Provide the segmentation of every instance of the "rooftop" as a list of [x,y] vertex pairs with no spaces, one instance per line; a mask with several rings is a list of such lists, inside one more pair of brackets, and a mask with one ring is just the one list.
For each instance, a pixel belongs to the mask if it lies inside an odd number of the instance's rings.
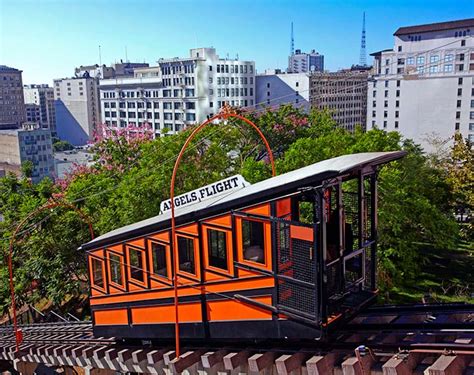
[[[243,207],[275,198],[292,192],[302,186],[313,186],[326,179],[335,177],[343,173],[348,173],[365,166],[383,164],[400,158],[405,155],[405,151],[394,151],[392,152],[371,152],[345,155],[323,161],[283,174],[265,180],[239,189],[233,190],[227,195],[216,197],[176,209],[175,215],[177,225],[194,221],[201,218],[219,214],[238,207]],[[117,241],[169,227],[172,212],[167,211],[162,214],[108,232],[81,247],[86,250]]]
[[455,29],[474,27],[474,17],[469,19],[460,20],[420,25],[404,27],[401,27],[393,34],[397,36],[402,35],[440,31]]
[[15,68],[9,67],[5,65],[0,65],[0,71],[9,72],[21,72],[21,71]]

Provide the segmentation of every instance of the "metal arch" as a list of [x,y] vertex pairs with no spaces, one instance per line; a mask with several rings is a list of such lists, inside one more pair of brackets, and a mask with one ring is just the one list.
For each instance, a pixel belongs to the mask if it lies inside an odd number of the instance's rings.
[[175,255],[173,264],[174,274],[174,294],[175,316],[175,345],[176,357],[180,356],[179,318],[178,303],[178,278],[177,274],[178,268],[178,263],[176,236],[174,193],[176,176],[181,159],[188,145],[201,130],[207,125],[218,119],[222,119],[226,120],[230,117],[234,117],[243,121],[255,129],[265,145],[268,153],[272,169],[272,177],[276,176],[276,172],[273,154],[269,144],[264,135],[257,125],[245,117],[231,111],[229,106],[225,105],[223,110],[203,123],[193,130],[186,140],[179,153],[174,166],[172,176],[170,188],[171,214],[172,244]]
[[31,218],[43,211],[57,207],[63,207],[71,209],[77,213],[83,221],[87,223],[92,240],[94,237],[94,232],[90,218],[81,210],[72,204],[62,200],[58,201],[53,200],[46,203],[33,211],[22,220],[15,229],[10,239],[8,259],[9,277],[13,318],[14,331],[17,353],[19,350],[19,346],[23,339],[22,332],[18,330],[15,295],[13,277],[13,267],[12,263],[13,253],[14,241],[20,230]]

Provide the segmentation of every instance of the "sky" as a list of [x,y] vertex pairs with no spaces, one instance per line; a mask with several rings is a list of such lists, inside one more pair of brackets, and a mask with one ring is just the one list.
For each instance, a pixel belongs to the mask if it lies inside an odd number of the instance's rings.
[[99,44],[101,48],[101,60],[104,65],[117,62],[128,57],[128,61],[154,63],[161,57],[187,57],[191,48],[213,46],[220,56],[234,58],[237,54],[242,59],[256,61],[257,72],[277,68],[285,69],[290,51],[290,22],[294,23],[295,48],[305,51],[315,50],[325,55],[325,68],[333,71],[359,62],[362,16],[366,11],[366,41],[368,63],[372,52],[393,47],[393,34],[398,27],[474,17],[474,0],[441,1],[397,0],[376,1],[266,0],[52,0],[0,0],[0,64],[11,66],[22,70],[24,84],[52,83],[53,79],[73,76],[75,66],[99,63]]

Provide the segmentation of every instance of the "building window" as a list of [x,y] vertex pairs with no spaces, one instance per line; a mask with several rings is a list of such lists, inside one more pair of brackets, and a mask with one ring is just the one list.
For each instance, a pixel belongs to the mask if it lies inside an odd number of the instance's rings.
[[474,112],[470,112],[470,118],[471,120],[474,119]]
[[399,127],[399,122],[397,121],[395,121],[395,126],[394,124],[395,129],[398,129]]
[[388,112],[386,111],[384,111],[384,118],[387,118],[388,116]]
[[462,96],[462,88],[458,88],[457,93],[458,96]]
[[423,56],[418,56],[417,59],[417,65],[424,65],[425,61],[425,57]]
[[395,118],[399,118],[399,111],[395,111]]
[[104,280],[103,276],[104,274],[103,261],[95,258],[91,259],[92,272],[92,276],[93,280],[92,281],[95,286],[102,288],[104,287]]
[[384,102],[384,107],[387,108],[388,106],[388,102],[386,99]]
[[384,95],[384,97],[388,97],[388,90],[385,90]]
[[438,66],[436,65],[432,66],[430,66],[430,73],[437,73],[438,71]]
[[228,270],[227,255],[227,238],[226,232],[218,230],[207,229],[208,244],[208,254],[209,266],[219,268],[224,270]]
[[455,131],[459,131],[460,127],[460,123],[458,122],[456,123],[455,124]]
[[389,86],[389,82],[387,79],[385,82],[385,87],[388,87]]
[[130,278],[140,282],[144,282],[144,255],[142,250],[133,248],[128,246],[129,257],[130,271]]
[[469,131],[474,131],[474,123],[469,123]]
[[387,127],[387,121],[383,121],[383,128],[386,129]]
[[265,264],[264,241],[264,223],[259,221],[250,220],[242,219],[242,239],[243,257],[245,260],[263,264]]
[[195,275],[196,273],[195,267],[194,248],[194,240],[191,238],[178,235],[178,250],[179,270]]
[[454,55],[452,54],[446,54],[444,58],[445,62],[450,62],[454,60]]
[[461,106],[461,100],[457,100],[457,108],[460,108]]
[[459,78],[458,79],[458,85],[462,85],[463,83],[463,78],[461,77]]
[[399,100],[396,100],[395,105],[396,108],[399,108],[399,104],[400,104]]
[[109,259],[111,275],[110,276],[113,283],[124,286],[123,285],[123,279],[122,256],[116,254],[110,253],[109,254]]
[[402,46],[398,46],[398,52],[402,52]]
[[399,97],[400,95],[400,90],[396,90],[396,97]]
[[461,46],[465,46],[466,44],[465,43],[466,41],[465,40],[461,40]]
[[444,67],[444,72],[452,72],[453,68],[453,65],[451,64],[445,64]]
[[457,111],[456,114],[456,119],[460,119],[461,112]]
[[158,243],[152,242],[151,244],[152,260],[153,274],[161,276],[168,277],[167,271],[166,250],[166,246]]
[[397,85],[395,86],[400,87],[401,83],[401,81],[399,80],[397,80]]
[[430,58],[430,63],[437,63],[439,60],[439,55],[431,55]]

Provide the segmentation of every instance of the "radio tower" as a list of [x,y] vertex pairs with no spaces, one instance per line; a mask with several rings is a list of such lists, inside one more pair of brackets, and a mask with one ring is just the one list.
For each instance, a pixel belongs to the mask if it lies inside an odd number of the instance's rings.
[[291,22],[291,37],[290,52],[290,56],[293,56],[294,54],[294,39],[293,26],[293,22]]
[[361,43],[360,52],[359,65],[364,67],[367,66],[366,55],[366,39],[365,20],[365,12],[363,12],[363,23],[362,28]]

